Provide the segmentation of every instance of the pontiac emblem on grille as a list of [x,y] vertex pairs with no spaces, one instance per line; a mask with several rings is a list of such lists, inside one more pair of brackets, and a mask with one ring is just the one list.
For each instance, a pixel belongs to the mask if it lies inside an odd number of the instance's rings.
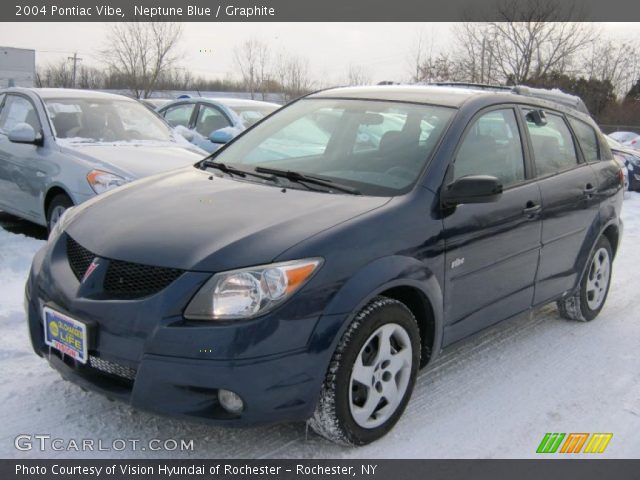
[[90,265],[89,265],[82,278],[81,283],[84,283],[95,270],[98,266],[99,265],[99,261],[97,257],[95,258],[94,258]]

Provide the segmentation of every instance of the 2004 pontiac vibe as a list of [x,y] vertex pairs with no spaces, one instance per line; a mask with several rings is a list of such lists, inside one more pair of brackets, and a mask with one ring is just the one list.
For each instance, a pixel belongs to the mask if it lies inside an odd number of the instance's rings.
[[622,227],[620,219],[623,175],[594,122],[570,101],[543,99],[532,91],[432,86],[383,86],[326,90],[298,100],[248,130],[207,159],[191,167],[146,178],[111,191],[70,210],[57,223],[46,246],[36,255],[25,291],[32,347],[69,381],[146,410],[228,425],[307,420],[314,430],[337,443],[362,445],[380,438],[393,427],[408,403],[419,368],[434,360],[442,348],[492,324],[555,301],[563,318],[592,321],[604,306]]

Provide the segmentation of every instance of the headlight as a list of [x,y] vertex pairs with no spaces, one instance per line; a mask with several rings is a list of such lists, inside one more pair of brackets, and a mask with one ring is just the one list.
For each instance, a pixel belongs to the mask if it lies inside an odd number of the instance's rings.
[[307,282],[322,263],[322,259],[314,258],[280,263],[224,272],[216,274],[202,287],[189,304],[185,312],[185,318],[196,320],[221,320],[244,319],[252,318],[266,313],[289,298]]
[[128,180],[115,174],[109,172],[98,170],[92,170],[87,176],[87,181],[96,194],[100,194],[129,182]]

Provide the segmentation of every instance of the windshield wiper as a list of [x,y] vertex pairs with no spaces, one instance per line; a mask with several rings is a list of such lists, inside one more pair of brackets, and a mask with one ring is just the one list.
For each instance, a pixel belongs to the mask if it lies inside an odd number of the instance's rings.
[[248,175],[252,176],[266,180],[273,181],[277,179],[272,175],[261,175],[258,173],[252,171],[248,171],[231,166],[224,163],[212,161],[212,160],[205,159],[205,160],[201,162],[201,168],[212,168],[217,169],[225,173],[242,177],[246,177]]
[[255,168],[256,172],[273,175],[278,177],[282,177],[294,182],[303,182],[323,186],[327,188],[354,195],[361,195],[360,191],[352,187],[335,182],[331,180],[301,173],[296,171],[276,169],[259,166]]

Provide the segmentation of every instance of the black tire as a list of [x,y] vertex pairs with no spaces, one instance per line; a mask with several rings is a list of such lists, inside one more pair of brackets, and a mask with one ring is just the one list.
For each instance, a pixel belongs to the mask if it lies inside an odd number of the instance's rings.
[[[601,236],[590,255],[587,267],[580,282],[579,289],[573,294],[562,299],[557,302],[560,316],[566,319],[585,322],[591,321],[597,317],[604,306],[607,298],[611,282],[612,266],[613,258],[612,249],[609,241],[605,236]],[[607,282],[603,294],[602,300],[597,308],[592,308],[589,304],[588,284],[592,268],[597,254],[603,250],[607,252],[609,264]]]
[[[315,432],[333,442],[345,445],[364,445],[379,439],[391,430],[402,414],[411,396],[419,368],[421,351],[419,329],[414,315],[402,302],[378,295],[358,313],[342,337],[330,363],[315,412],[308,424]],[[401,399],[385,422],[374,428],[364,428],[355,421],[350,409],[351,374],[355,363],[362,350],[371,340],[372,335],[385,324],[392,328],[401,327],[408,335],[411,347],[411,367],[403,370],[408,377],[408,383]],[[388,375],[380,369],[379,374]],[[396,382],[397,375],[391,381]],[[405,352],[407,359],[410,352]]]
[[46,214],[47,228],[49,233],[50,233],[54,225],[52,218],[57,209],[63,209],[65,210],[73,206],[72,200],[65,194],[60,193],[54,196],[48,206]]

